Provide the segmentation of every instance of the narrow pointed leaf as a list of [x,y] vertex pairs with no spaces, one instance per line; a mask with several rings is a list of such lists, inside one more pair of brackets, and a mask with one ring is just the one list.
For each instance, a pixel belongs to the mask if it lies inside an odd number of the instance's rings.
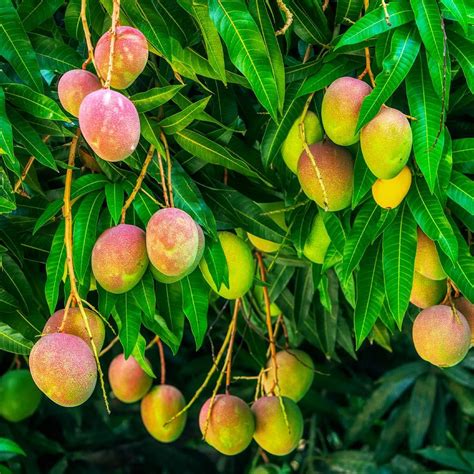
[[51,315],[55,310],[59,293],[59,289],[65,269],[66,257],[66,250],[64,240],[65,228],[64,221],[60,223],[57,229],[52,242],[46,265],[46,272],[45,295]]

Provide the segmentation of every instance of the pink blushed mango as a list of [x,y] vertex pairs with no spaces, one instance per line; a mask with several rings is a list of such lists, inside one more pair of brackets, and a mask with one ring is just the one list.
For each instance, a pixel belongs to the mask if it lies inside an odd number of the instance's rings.
[[86,96],[81,104],[79,112],[79,124],[84,138],[96,154],[105,161],[114,162],[124,160],[133,153],[137,146],[140,136],[140,123],[138,113],[133,103],[125,96],[115,91],[105,89],[101,89]]
[[[138,30],[129,26],[119,26],[116,30],[116,36],[114,48],[113,63],[111,82],[111,86],[116,89],[124,89],[131,85],[144,69],[148,59],[148,48],[145,36]],[[108,71],[110,50],[111,32],[106,32],[99,40],[96,46],[94,54],[96,64],[99,70],[101,76],[105,79]]]
[[60,79],[57,86],[59,99],[63,108],[74,116],[78,118],[80,106],[84,98],[91,93],[101,89],[101,84],[97,76],[88,71],[80,69],[67,71]]
[[35,383],[42,392],[58,405],[66,407],[74,407],[80,405],[89,399],[93,392],[97,381],[97,366],[92,352],[89,346],[79,337],[64,333],[53,333],[44,336],[36,342],[31,351],[29,361],[31,374]]
[[139,282],[146,270],[148,265],[148,258],[146,250],[145,232],[137,226],[126,224],[121,224],[105,231],[98,239],[94,246],[92,253],[92,269],[94,276],[101,287],[110,292],[118,294],[125,293],[131,289]]
[[[79,308],[75,307],[76,308],[69,308],[63,329],[63,333],[71,334],[79,337],[85,341],[92,349],[91,342]],[[93,341],[97,351],[101,351],[105,338],[105,327],[101,318],[95,313],[88,309],[84,309],[92,336]],[[64,317],[65,310],[62,309],[55,312],[47,321],[43,329],[43,334],[57,333],[60,331]]]
[[199,230],[199,226],[195,222],[187,213],[179,209],[173,208],[168,208],[157,211],[150,219],[147,226],[146,235],[146,243],[149,259],[157,271],[167,277],[174,277],[185,276],[190,270],[195,268],[196,260],[200,260],[203,251],[202,240],[202,235]]
[[117,399],[125,403],[133,403],[143,398],[150,388],[152,384],[152,378],[146,374],[132,355],[126,360],[123,354],[118,354],[112,361],[109,367],[108,375],[110,384],[113,392]]
[[471,331],[471,345],[474,345],[474,304],[470,302],[467,298],[463,297],[459,297],[454,300],[455,308],[460,311],[465,317],[470,327]]

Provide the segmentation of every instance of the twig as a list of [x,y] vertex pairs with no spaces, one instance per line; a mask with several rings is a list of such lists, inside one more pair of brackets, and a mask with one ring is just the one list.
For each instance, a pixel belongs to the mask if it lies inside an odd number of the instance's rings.
[[[372,87],[375,87],[375,78],[371,68],[370,47],[366,47],[364,48],[365,56],[365,68],[363,72],[358,76],[358,79],[361,80],[364,78],[366,74],[368,74],[371,82]],[[364,8],[365,14],[369,8],[369,0],[364,0]]]
[[234,312],[232,319],[234,321],[227,355],[226,378],[226,394],[230,394],[231,374],[232,358],[232,354],[235,337],[237,326],[236,322],[239,309],[240,305],[240,299],[237,299],[235,303]]
[[169,200],[167,188],[166,181],[164,173],[163,165],[160,151],[158,149],[157,153],[160,172],[161,182],[162,187],[163,191],[163,196],[165,203],[166,207],[170,207],[170,202]]
[[101,357],[113,348],[115,344],[119,341],[119,337],[117,335],[103,350],[99,353],[99,357]]
[[172,182],[172,174],[171,176],[172,169],[172,165],[171,158],[169,150],[168,142],[167,141],[166,136],[162,131],[160,134],[160,138],[164,146],[165,150],[165,154],[167,162],[167,182],[169,197],[169,203],[171,207],[174,207],[174,202]]
[[58,332],[62,333],[64,330],[68,315],[69,310],[72,303],[73,297],[72,293],[71,293],[68,298],[66,302],[62,319],[60,327]]
[[143,181],[146,175],[147,169],[152,160],[154,154],[155,148],[152,144],[150,147],[141,170],[136,182],[135,186],[132,192],[124,204],[121,213],[121,224],[125,224],[126,214],[128,209],[132,203],[140,189]]
[[88,64],[92,62],[99,80],[103,83],[103,80],[97,67],[95,62],[94,55],[94,49],[91,38],[91,34],[88,26],[87,19],[87,0],[81,0],[81,4],[80,15],[86,43],[88,52],[88,57],[82,65],[82,69],[86,69]]
[[160,382],[163,386],[166,382],[166,362],[165,358],[163,345],[160,338],[158,337],[156,342],[158,346],[160,358]]
[[118,23],[120,12],[120,0],[113,0],[113,4],[112,21],[110,33],[110,45],[108,67],[106,79],[104,86],[105,89],[109,89],[111,81],[113,69],[113,64],[115,48],[117,23]]
[[329,0],[324,0],[322,7],[322,11],[325,12],[325,11],[329,5]]
[[293,13],[291,12],[283,1],[284,0],[276,0],[277,2],[278,7],[284,14],[286,19],[285,23],[282,28],[281,28],[275,32],[275,36],[284,35],[293,22]]
[[391,23],[390,20],[390,16],[388,12],[387,5],[385,1],[386,0],[381,0],[381,3],[384,11],[385,19],[386,23],[389,27],[393,25]]

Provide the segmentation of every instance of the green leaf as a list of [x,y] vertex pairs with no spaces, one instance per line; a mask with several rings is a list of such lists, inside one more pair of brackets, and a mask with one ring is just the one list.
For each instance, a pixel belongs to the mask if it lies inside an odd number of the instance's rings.
[[472,472],[474,465],[474,452],[463,450],[460,453],[458,449],[437,446],[429,447],[416,451],[419,455],[426,459],[445,466],[464,472]]
[[426,235],[432,240],[438,241],[442,249],[449,257],[453,263],[458,259],[458,244],[450,224],[448,221],[439,201],[435,195],[430,194],[428,187],[423,179],[414,179],[410,190],[407,197],[408,205],[418,224]]
[[165,134],[169,135],[173,135],[183,130],[196,119],[205,108],[210,100],[210,96],[207,97],[196,102],[187,107],[183,110],[164,119],[159,122],[159,125]]
[[455,168],[462,172],[470,174],[474,174],[474,163],[472,159],[472,155],[474,152],[474,137],[472,138],[466,138],[453,140],[452,145],[452,152],[453,164]]
[[313,299],[315,291],[315,285],[313,279],[313,273],[312,266],[307,266],[302,268],[298,268],[295,273],[296,277],[295,279],[294,296],[294,318],[297,323],[298,327],[304,330],[310,322],[310,309]]
[[444,39],[444,35],[442,27],[442,20],[438,5],[436,0],[412,0],[411,4],[415,18],[415,21],[419,31],[423,43],[426,49],[429,53],[439,64],[443,64]]
[[139,334],[141,318],[141,312],[132,295],[131,292],[127,292],[118,296],[115,306],[115,308],[120,319],[121,325],[119,332],[119,338],[124,350],[125,358],[128,358],[132,353],[137,341]]
[[226,45],[231,60],[237,68],[248,80],[258,100],[267,110],[275,121],[277,121],[278,100],[279,100],[277,86],[270,61],[266,53],[266,46],[257,25],[247,9],[245,3],[238,0],[209,0],[210,16]]
[[[4,92],[2,88],[0,88],[0,153],[4,155],[8,155],[10,165],[13,166],[16,161],[14,153],[13,144],[13,140],[12,127],[8,118],[6,114],[5,103],[5,96]],[[19,169],[19,166],[15,166],[13,167]]]
[[58,299],[59,289],[65,269],[66,257],[66,249],[64,241],[65,229],[65,223],[62,221],[55,232],[46,264],[46,272],[45,295],[48,306],[51,314],[54,313]]
[[292,223],[291,226],[290,238],[299,256],[301,256],[303,251],[304,246],[311,230],[314,219],[317,213],[317,207],[311,202],[307,202],[304,206],[300,206],[292,213],[290,221]]
[[404,316],[408,307],[412,286],[414,270],[414,260],[416,252],[417,240],[417,228],[416,223],[406,203],[402,203],[399,211],[395,219],[387,228],[383,235],[383,264],[385,288],[388,305],[391,313],[395,319],[399,328],[401,329]]
[[9,178],[4,169],[0,166],[0,214],[10,213],[16,209],[15,199],[12,187]]
[[474,301],[474,258],[469,255],[461,254],[454,263],[442,252],[438,252],[440,256],[440,260],[443,268],[448,276],[461,291],[464,296],[470,301]]
[[474,182],[469,178],[463,174],[456,171],[453,171],[451,175],[451,180],[447,191],[448,197],[458,204],[467,211],[472,214],[474,214]]
[[452,31],[450,31],[448,37],[448,41],[451,53],[455,56],[463,71],[469,88],[472,94],[474,94],[474,49],[471,42],[467,39]]
[[166,103],[174,97],[185,85],[170,85],[172,86],[158,87],[150,89],[144,92],[138,93],[130,97],[136,108],[139,113],[144,113],[157,108]]
[[11,0],[2,0],[0,3],[0,56],[3,56],[10,64],[22,80],[38,92],[42,92],[43,86],[41,75],[37,59],[19,16],[12,3]]
[[289,0],[288,6],[293,15],[295,32],[304,42],[311,44],[315,44],[326,47],[331,37],[326,18],[322,10],[321,4],[319,2],[311,0],[305,0],[298,2],[294,0]]
[[347,30],[335,47],[336,50],[344,46],[361,43],[373,37],[381,34],[412,21],[414,17],[408,1],[398,1],[387,4],[387,10],[390,17],[390,26],[386,23],[384,9],[380,6],[366,14]]
[[460,24],[465,32],[466,34],[468,30],[468,14],[464,0],[440,0],[441,2],[446,8]]
[[354,188],[352,196],[352,209],[355,209],[362,200],[367,194],[377,179],[372,173],[368,167],[363,157],[362,152],[360,147],[358,147],[354,165]]
[[54,170],[58,170],[52,154],[48,146],[43,142],[38,134],[29,123],[17,112],[11,108],[9,110],[9,116],[13,129],[15,141],[16,140],[24,145],[28,152],[38,160],[43,165]]
[[227,288],[229,285],[229,279],[227,261],[221,244],[219,239],[206,239],[206,243],[203,258],[207,264],[211,276],[218,290],[219,290],[223,283]]
[[151,320],[154,318],[156,305],[156,298],[154,280],[151,271],[147,269],[147,271],[137,284],[130,292],[133,297],[134,297],[136,305],[140,308],[147,318]]
[[90,194],[81,201],[79,208],[74,218],[73,242],[74,242],[73,248],[74,270],[79,283],[83,284],[90,271],[90,263],[92,251],[97,235],[97,225],[100,212],[104,199],[104,193],[99,192]]
[[407,93],[410,110],[410,114],[418,119],[412,122],[413,142],[414,153],[416,161],[426,179],[431,191],[433,191],[437,180],[437,173],[443,150],[444,142],[444,135],[443,130],[439,131],[442,124],[442,105],[431,81],[428,70],[426,60],[423,55],[419,56],[408,76],[406,82]]
[[423,441],[429,427],[433,411],[436,395],[436,376],[432,373],[421,377],[417,380],[411,395],[409,406],[409,430],[408,428],[410,450],[415,451],[423,445]]
[[145,356],[146,342],[143,336],[139,334],[136,344],[132,352],[132,355],[137,362],[144,371],[146,373],[152,378],[156,378],[150,363]]
[[390,55],[383,62],[383,71],[376,78],[376,86],[370,94],[363,101],[360,112],[357,127],[357,131],[377,115],[381,107],[391,96],[400,85],[407,75],[414,63],[420,49],[420,41],[418,33],[415,27],[407,25],[395,30],[392,39]]
[[195,341],[197,350],[202,346],[207,329],[207,314],[209,303],[209,287],[203,278],[199,269],[196,269],[195,271],[181,280],[183,303],[183,311],[189,322]]
[[22,355],[28,355],[33,347],[33,343],[7,325],[0,322],[0,349],[12,353]]
[[[160,315],[162,316],[161,320],[155,318],[155,322],[153,329],[171,349],[175,355],[180,345],[183,336],[185,315],[183,309],[182,283],[180,282],[169,284],[159,284],[157,287],[157,299]],[[148,326],[149,322],[143,321]]]
[[68,118],[61,109],[53,100],[46,96],[33,90],[26,85],[12,83],[3,85],[7,100],[20,109],[34,116],[35,117],[50,120],[56,120],[69,122]]
[[110,293],[105,290],[99,285],[97,285],[97,288],[99,304],[98,308],[100,313],[104,318],[108,319],[110,315],[115,307],[116,302],[118,298],[117,294]]
[[382,259],[382,246],[380,240],[370,247],[365,254],[356,278],[356,305],[354,311],[354,324],[356,340],[356,349],[359,348],[372,329],[379,315],[385,298]]
[[111,215],[115,225],[118,225],[120,221],[122,208],[124,201],[124,187],[122,182],[116,182],[114,183],[107,183],[105,186],[105,192],[107,207]]
[[57,10],[64,4],[63,0],[24,0],[19,5],[17,10],[26,31],[31,31],[48,19],[52,17]]
[[347,20],[356,21],[363,5],[363,0],[339,0],[336,5],[336,14],[335,21],[339,24],[343,23]]
[[3,454],[5,453],[10,454],[26,456],[26,454],[20,446],[12,440],[4,438],[0,438],[0,453]]

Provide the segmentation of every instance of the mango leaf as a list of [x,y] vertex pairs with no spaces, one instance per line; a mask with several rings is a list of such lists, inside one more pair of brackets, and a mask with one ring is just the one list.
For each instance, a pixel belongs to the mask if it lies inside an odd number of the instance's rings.
[[132,355],[137,362],[144,371],[146,373],[152,378],[156,378],[150,363],[145,356],[146,344],[145,338],[140,334],[139,335],[136,344],[132,352]]
[[111,215],[115,225],[118,225],[121,217],[121,213],[124,201],[124,188],[123,183],[119,182],[113,183],[107,183],[105,186],[105,195],[108,209]]
[[157,108],[171,100],[185,85],[172,85],[170,86],[152,88],[144,92],[134,94],[130,98],[140,114]]
[[455,57],[463,70],[468,86],[472,94],[474,94],[474,50],[470,41],[458,34],[452,31],[449,32],[448,39],[449,47],[451,52]]
[[447,191],[449,198],[458,204],[467,211],[472,214],[474,214],[474,182],[469,178],[463,174],[456,171],[453,171],[451,175],[451,180]]
[[128,358],[132,353],[137,341],[139,334],[141,318],[141,312],[133,296],[130,292],[128,292],[118,296],[115,306],[115,309],[121,322],[119,332],[119,338],[124,350],[125,358]]
[[337,44],[335,50],[347,45],[363,43],[366,40],[412,21],[414,17],[408,1],[397,1],[387,5],[387,10],[390,17],[390,27],[387,23],[382,5],[378,7],[366,14],[347,30]]
[[444,466],[456,469],[456,471],[467,472],[471,472],[474,467],[474,451],[459,450],[458,448],[450,448],[438,446],[430,446],[426,448],[418,450],[417,454],[428,460]]
[[207,264],[210,273],[213,280],[218,290],[219,289],[223,283],[227,288],[229,285],[229,279],[227,261],[219,239],[207,239],[206,242],[203,258]]
[[100,313],[104,318],[108,319],[115,307],[116,302],[118,298],[117,294],[110,293],[105,290],[99,285],[97,285],[97,288],[99,304],[98,308]]
[[16,10],[11,1],[12,0],[2,0],[0,3],[0,56],[3,56],[10,64],[22,80],[38,92],[43,92],[43,85],[40,71],[36,56]]
[[62,221],[55,232],[46,264],[46,272],[45,295],[48,306],[51,314],[54,312],[58,299],[60,285],[65,271],[66,255],[66,250],[64,242],[65,228],[65,223]]
[[472,153],[474,153],[474,138],[465,138],[453,140],[452,145],[452,152],[453,164],[455,168],[462,172],[470,174],[474,174],[474,163],[472,159]]
[[9,439],[4,438],[0,438],[0,455],[10,454],[13,455],[19,455],[26,456],[26,454],[22,448],[15,442]]
[[196,119],[205,108],[210,100],[210,96],[209,96],[192,104],[183,110],[164,119],[159,122],[159,125],[165,134],[172,135],[184,129]]
[[362,8],[363,4],[363,0],[339,0],[336,5],[336,14],[335,21],[340,24],[345,22],[348,20],[353,21],[357,20],[359,14]]
[[456,262],[458,255],[458,243],[449,222],[446,217],[439,201],[436,196],[431,194],[425,181],[417,178],[413,180],[412,185],[407,197],[407,201],[411,211],[418,224],[426,235],[431,239],[438,242],[443,250],[449,257],[452,262]]
[[299,207],[292,213],[291,218],[292,225],[290,234],[291,240],[299,256],[302,255],[304,246],[311,229],[313,221],[317,213],[317,207],[312,202],[308,202],[303,206]]
[[0,322],[0,349],[12,353],[22,355],[28,355],[33,347],[33,342],[27,339],[19,333],[14,330],[9,326],[5,324]]
[[277,121],[278,100],[279,100],[277,86],[270,61],[266,53],[266,47],[257,25],[243,2],[236,0],[209,0],[209,7],[210,16],[227,47],[230,58],[239,71],[246,77],[259,101],[270,114],[273,119]]
[[401,207],[395,219],[387,228],[383,235],[383,264],[385,288],[388,305],[391,313],[395,319],[399,328],[401,329],[404,316],[408,307],[412,287],[417,240],[416,223],[406,203],[402,203]]
[[472,256],[464,254],[459,255],[458,259],[454,262],[441,251],[439,253],[442,266],[448,276],[461,291],[464,296],[470,301],[474,301],[474,259]]
[[360,147],[358,147],[354,165],[354,188],[352,196],[352,209],[355,209],[362,200],[367,194],[377,179],[372,173],[368,167],[363,157],[362,152]]
[[468,30],[468,15],[466,5],[464,0],[440,0],[443,5],[453,16],[456,20],[462,27],[466,34]]
[[[155,315],[154,327],[158,330],[157,333],[169,346],[175,355],[180,345],[183,336],[185,316],[183,309],[182,285],[180,281],[172,284],[162,284],[157,286],[157,302],[160,314],[162,318],[158,320]],[[149,322],[145,318],[144,323],[150,329]]]
[[181,284],[183,301],[183,311],[189,322],[195,341],[197,350],[202,346],[207,329],[207,314],[209,303],[209,288],[201,274],[200,270],[196,269],[195,271],[181,280]]
[[10,165],[15,168],[19,168],[19,166],[12,166],[16,161],[15,159],[13,147],[13,140],[12,127],[8,118],[6,114],[5,103],[5,96],[4,92],[2,88],[0,88],[0,153],[8,156]]
[[151,270],[147,270],[147,271],[137,284],[130,292],[134,299],[136,304],[142,311],[147,318],[151,320],[153,319],[155,314],[156,308],[156,298],[154,280],[152,275]]
[[437,178],[437,173],[443,150],[444,142],[444,131],[439,129],[442,125],[442,104],[432,84],[424,55],[419,56],[407,77],[406,83],[407,93],[410,110],[410,114],[417,118],[412,122],[413,142],[414,153],[416,161],[426,179],[430,189],[433,193]]
[[85,197],[81,202],[78,210],[74,218],[73,233],[73,253],[75,274],[79,282],[83,284],[87,275],[90,273],[90,264],[92,249],[95,243],[97,235],[97,225],[100,212],[104,199],[104,193],[100,192],[96,192]]
[[413,65],[420,49],[420,39],[416,28],[409,25],[398,28],[393,34],[392,39],[390,55],[383,62],[383,71],[376,78],[376,86],[370,94],[363,101],[360,112],[357,127],[357,131],[377,115],[383,103],[389,99],[405,78]]
[[384,289],[382,258],[382,245],[380,240],[368,249],[361,262],[361,266],[357,274],[356,281],[356,305],[354,311],[354,324],[356,340],[356,349],[359,348],[372,329],[381,311],[385,296]]
[[28,32],[33,30],[47,19],[51,18],[54,14],[63,4],[63,0],[25,0],[19,4],[17,11],[22,21],[23,26]]
[[305,267],[296,269],[296,273],[294,295],[294,318],[298,326],[301,330],[308,329],[308,324],[310,324],[311,320],[309,316],[311,304],[312,303],[315,291],[315,285],[313,279],[313,273],[311,265]]

